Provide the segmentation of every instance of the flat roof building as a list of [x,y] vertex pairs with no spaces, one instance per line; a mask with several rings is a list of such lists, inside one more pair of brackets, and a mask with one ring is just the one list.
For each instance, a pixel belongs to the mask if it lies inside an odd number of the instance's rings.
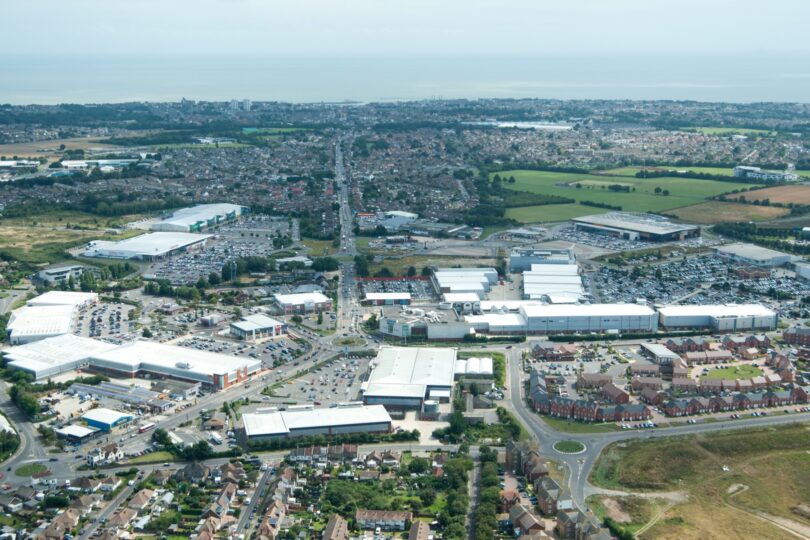
[[140,373],[148,373],[153,376],[161,376],[200,383],[215,390],[221,390],[244,380],[261,369],[261,361],[257,359],[239,357],[188,348],[138,340],[92,356],[88,364],[95,369],[133,377]]
[[240,321],[230,323],[229,331],[230,335],[238,339],[253,340],[269,337],[276,337],[287,333],[287,324],[262,314],[245,315]]
[[74,307],[69,305],[53,305],[49,306],[24,306],[12,312],[6,327],[12,345],[29,343],[52,337],[70,333],[76,311]]
[[760,330],[775,329],[779,318],[775,312],[760,304],[717,304],[715,305],[678,305],[659,307],[660,325],[668,329],[683,328],[708,328],[720,332],[729,332],[741,330]]
[[169,256],[202,247],[211,235],[189,233],[185,232],[152,232],[117,242],[100,240],[88,242],[83,256],[96,258],[144,260],[159,260]]
[[133,420],[133,416],[129,414],[106,408],[95,408],[88,411],[81,417],[89,427],[98,429],[105,432],[111,431],[114,427],[128,423]]
[[87,364],[92,355],[115,349],[117,346],[110,343],[71,334],[64,334],[17,346],[3,351],[3,355],[9,368],[24,371],[33,375],[36,380],[45,379],[80,367]]
[[511,272],[522,272],[531,269],[532,265],[538,264],[549,265],[567,265],[575,263],[575,258],[572,248],[549,248],[543,249],[521,248],[516,248],[511,251],[509,267]]
[[678,354],[672,351],[663,345],[654,343],[641,343],[641,350],[643,354],[651,359],[656,363],[662,365],[670,365],[679,358]]
[[282,309],[285,314],[306,313],[320,311],[327,311],[332,309],[332,299],[319,292],[313,292],[309,293],[279,294],[274,295],[275,303]]
[[380,404],[394,408],[421,409],[423,403],[435,393],[437,398],[441,398],[452,389],[457,351],[454,349],[389,347],[382,347],[371,365],[371,371],[363,393],[363,401],[368,404]]
[[715,250],[718,255],[732,260],[763,267],[775,267],[784,265],[793,262],[800,261],[801,257],[747,243],[734,243],[716,247]]
[[54,428],[54,433],[58,436],[67,440],[72,443],[80,444],[92,438],[101,434],[102,430],[95,428],[87,427],[75,424],[70,424],[65,426]]
[[609,212],[609,213],[578,217],[571,219],[576,229],[593,233],[614,236],[629,240],[666,241],[679,240],[700,236],[700,227],[693,225],[675,223],[664,217],[652,214],[623,212]]
[[204,204],[178,210],[172,213],[172,215],[154,223],[149,227],[154,231],[195,233],[235,220],[248,210],[247,208],[239,205],[224,203]]
[[368,305],[409,305],[411,302],[411,294],[407,292],[367,292],[363,300],[363,304]]
[[306,436],[327,435],[325,436],[356,433],[390,432],[391,428],[391,417],[382,405],[373,405],[367,406],[358,404],[327,408],[275,411],[248,413],[242,414],[244,440],[248,442],[257,442]]
[[498,280],[498,272],[493,268],[441,268],[433,273],[432,279],[435,289],[440,293],[472,293],[477,295],[481,300],[485,295]]

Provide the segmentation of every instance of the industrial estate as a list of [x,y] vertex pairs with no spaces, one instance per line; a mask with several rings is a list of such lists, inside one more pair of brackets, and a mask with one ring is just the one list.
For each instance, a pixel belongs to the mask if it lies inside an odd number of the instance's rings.
[[0,414],[0,532],[6,540],[215,540],[427,540],[805,537],[810,523],[807,495],[810,404],[810,198],[809,113],[805,106],[644,102],[497,100],[295,105],[237,99],[87,106],[0,106],[0,320],[2,324]]

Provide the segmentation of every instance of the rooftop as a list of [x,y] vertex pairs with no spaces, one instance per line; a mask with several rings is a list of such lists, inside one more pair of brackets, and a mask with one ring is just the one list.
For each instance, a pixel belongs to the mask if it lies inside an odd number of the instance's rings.
[[572,219],[572,221],[586,224],[623,229],[654,234],[668,234],[697,229],[697,226],[685,224],[675,223],[666,218],[651,214],[623,212],[609,212],[609,213],[578,217]]
[[752,244],[744,243],[734,243],[720,246],[715,248],[718,253],[726,254],[751,260],[764,261],[768,261],[775,258],[781,258],[785,257],[798,259],[800,258],[785,253]]
[[89,420],[111,425],[121,420],[133,417],[129,414],[114,410],[105,408],[94,408],[96,409],[91,409],[82,415],[82,419]]
[[284,305],[318,304],[328,302],[330,298],[318,292],[312,292],[310,293],[284,294],[276,294],[275,298],[278,303]]
[[39,371],[64,365],[68,365],[87,358],[95,354],[99,354],[116,348],[117,346],[109,343],[89,338],[77,336],[72,334],[65,334],[22,345],[13,347],[3,352],[10,365],[24,370]]
[[312,428],[347,426],[380,423],[391,423],[391,417],[382,405],[354,406],[300,410],[277,411],[261,413],[244,413],[242,418],[247,436],[278,435],[288,434],[291,430],[314,429]]
[[105,257],[103,256],[122,257],[151,256],[161,256],[171,251],[183,248],[203,241],[211,237],[211,235],[196,234],[181,232],[152,232],[117,242],[111,241],[94,241],[89,243],[85,252],[85,256]]
[[93,302],[98,300],[98,294],[89,292],[54,291],[49,291],[27,301],[26,304],[30,306],[57,305],[78,306],[87,303]]
[[25,306],[13,311],[6,327],[15,339],[24,336],[44,336],[70,333],[75,307],[71,305],[39,305],[37,306]]
[[182,227],[189,227],[198,223],[207,221],[218,216],[224,216],[230,213],[240,214],[242,210],[243,206],[226,203],[219,203],[217,204],[204,204],[182,209],[176,211],[170,216],[153,224],[153,228],[168,225]]
[[772,310],[760,304],[709,304],[707,305],[677,305],[661,307],[658,311],[665,317],[690,316],[733,317],[749,316],[764,317],[772,317],[776,315]]

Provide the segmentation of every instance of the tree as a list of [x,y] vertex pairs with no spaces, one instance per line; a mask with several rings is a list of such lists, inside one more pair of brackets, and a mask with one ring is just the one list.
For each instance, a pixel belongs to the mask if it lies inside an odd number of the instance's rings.
[[406,273],[406,276],[411,277],[412,277],[416,276],[417,272],[415,267],[413,266],[409,266]]
[[154,336],[153,335],[151,331],[146,327],[144,327],[142,331],[142,337],[146,338],[150,338]]
[[323,313],[320,311],[319,310],[317,317],[317,323],[318,325],[322,325],[323,323]]
[[408,471],[412,474],[422,474],[426,472],[430,469],[430,464],[427,459],[419,457],[414,457],[408,465]]
[[216,272],[212,272],[209,274],[208,279],[208,283],[213,286],[215,286],[221,283],[222,279],[220,275]]

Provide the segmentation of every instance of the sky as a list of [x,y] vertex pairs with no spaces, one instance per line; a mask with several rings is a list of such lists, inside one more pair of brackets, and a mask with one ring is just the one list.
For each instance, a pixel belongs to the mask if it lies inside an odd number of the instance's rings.
[[[632,80],[632,87],[669,88],[679,98],[678,88],[737,86],[741,83],[704,77],[713,67],[690,72],[689,63],[715,59],[713,66],[733,65],[733,71],[768,71],[767,78],[802,89],[788,94],[784,88],[769,94],[758,89],[740,93],[737,100],[799,98],[810,83],[810,40],[804,38],[810,15],[810,0],[791,0],[273,0],[34,0],[5,2],[2,9],[3,30],[0,34],[0,56],[8,78],[0,77],[0,102],[59,101],[58,85],[45,81],[59,79],[67,96],[82,95],[89,99],[155,98],[168,91],[147,80],[155,74],[137,72],[135,65],[161,64],[172,95],[183,94],[183,81],[193,76],[189,90],[202,98],[236,91],[252,97],[288,98],[296,92],[293,85],[253,92],[251,68],[274,70],[272,77],[295,78],[304,70],[320,69],[311,63],[293,64],[298,59],[309,61],[334,59],[353,63],[351,78],[362,74],[354,63],[370,62],[363,82],[373,87],[372,74],[387,62],[413,72],[416,82],[389,80],[389,87],[367,88],[368,97],[394,93],[403,86],[403,95],[418,96],[420,92],[453,96],[476,90],[490,95],[555,94],[553,88],[592,88],[591,97],[600,97],[599,88],[619,83],[605,78],[605,65],[619,73],[650,70],[660,59],[678,58],[677,68],[669,78],[664,68],[655,78]],[[322,87],[323,99],[365,97],[338,73],[334,88]],[[99,82],[85,83],[107,68],[121,90],[120,97]],[[221,84],[215,79],[229,64],[243,66],[226,76],[245,80],[244,85]],[[459,68],[453,62],[472,64],[454,87],[440,76]],[[500,59],[512,60],[546,58],[545,64],[513,63],[510,71]],[[319,96],[314,79],[300,88],[309,98]],[[570,57],[575,73],[556,62]],[[121,63],[132,65],[130,86]],[[605,97],[622,97],[622,91],[605,92]],[[486,77],[489,70],[497,72],[497,81]],[[600,73],[591,80],[584,75],[591,70]],[[478,60],[480,73],[471,77]],[[183,74],[171,81],[172,70]]]

